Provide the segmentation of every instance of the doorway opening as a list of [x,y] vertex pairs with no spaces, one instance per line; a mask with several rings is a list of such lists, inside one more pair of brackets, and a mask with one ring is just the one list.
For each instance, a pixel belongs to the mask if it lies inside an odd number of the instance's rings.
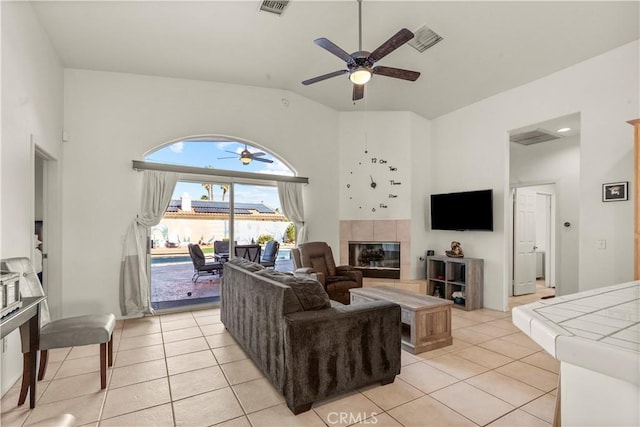
[[240,172],[237,179],[227,173],[223,176],[182,175],[176,186],[170,202],[160,223],[150,229],[150,254],[151,304],[154,309],[172,309],[180,307],[215,303],[219,301],[222,270],[215,269],[211,274],[199,274],[189,249],[189,245],[198,245],[204,254],[206,263],[228,260],[235,245],[248,244],[260,244],[263,251],[267,241],[274,240],[281,244],[275,269],[290,271],[293,267],[288,255],[292,242],[287,231],[292,225],[282,213],[276,183],[248,179],[241,176],[242,172],[264,172],[272,174],[293,175],[293,171],[273,155],[243,141],[234,141],[227,138],[204,138],[200,137],[167,145],[145,157],[145,161],[150,161]]
[[517,187],[512,190],[513,206],[513,244],[512,287],[510,296],[515,297],[534,294],[535,299],[551,297],[555,295],[556,271],[555,257],[556,245],[555,209],[556,205],[556,184]]
[[507,265],[508,284],[505,288],[505,307],[526,303],[554,295],[563,295],[577,290],[579,253],[578,248],[580,176],[580,112],[509,131],[509,171],[511,214],[507,215],[506,237],[507,251],[510,261]]

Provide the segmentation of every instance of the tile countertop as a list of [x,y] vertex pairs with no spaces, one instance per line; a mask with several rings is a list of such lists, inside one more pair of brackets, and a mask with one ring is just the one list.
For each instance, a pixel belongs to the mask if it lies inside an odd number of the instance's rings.
[[512,318],[515,325],[558,360],[588,369],[638,385],[640,384],[640,280],[549,299],[513,308]]

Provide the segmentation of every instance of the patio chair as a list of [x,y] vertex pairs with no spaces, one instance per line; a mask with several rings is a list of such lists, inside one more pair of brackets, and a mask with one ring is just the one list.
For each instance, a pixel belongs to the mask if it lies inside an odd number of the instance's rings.
[[229,257],[229,240],[221,241],[217,240],[213,242],[214,254],[214,259],[220,262],[224,262],[228,261]]
[[194,267],[194,273],[192,277],[192,282],[196,283],[199,277],[203,275],[215,275],[222,276],[223,268],[223,262],[217,262],[207,263],[206,258],[199,245],[195,244],[188,244],[189,253]]
[[235,245],[234,250],[235,257],[240,257],[248,260],[255,263],[259,263],[261,255],[261,246],[258,244],[250,244],[246,245]]
[[275,268],[275,264],[279,249],[279,243],[276,241],[270,241],[265,244],[265,249],[260,260],[260,264],[268,268]]
[[[100,344],[100,373],[101,389],[105,389],[107,381],[107,366],[112,366],[113,358],[113,343],[112,336],[116,321],[115,315],[111,313],[101,314],[92,314],[51,320],[47,303],[45,299],[40,306],[40,329],[39,346],[40,358],[37,381],[41,381],[45,376],[48,359],[48,350],[96,344]],[[0,262],[1,269],[20,273],[20,292],[22,297],[44,296],[44,292],[29,258],[18,257],[5,259]],[[23,376],[18,405],[23,404],[29,391],[31,356],[29,352],[29,339],[28,326],[20,328],[23,357]]]

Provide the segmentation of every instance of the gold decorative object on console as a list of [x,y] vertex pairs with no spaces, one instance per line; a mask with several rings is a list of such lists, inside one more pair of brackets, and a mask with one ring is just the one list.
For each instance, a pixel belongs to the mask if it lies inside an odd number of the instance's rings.
[[449,251],[445,251],[446,256],[450,257],[459,258],[464,257],[464,255],[460,242],[455,241],[451,241],[451,250]]

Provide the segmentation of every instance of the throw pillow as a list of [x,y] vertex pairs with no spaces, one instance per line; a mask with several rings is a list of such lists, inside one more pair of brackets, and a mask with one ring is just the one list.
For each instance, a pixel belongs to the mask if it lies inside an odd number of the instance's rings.
[[329,296],[319,282],[315,280],[306,278],[298,277],[278,271],[264,269],[256,273],[288,286],[292,289],[304,311],[313,310],[319,310],[331,307]]

